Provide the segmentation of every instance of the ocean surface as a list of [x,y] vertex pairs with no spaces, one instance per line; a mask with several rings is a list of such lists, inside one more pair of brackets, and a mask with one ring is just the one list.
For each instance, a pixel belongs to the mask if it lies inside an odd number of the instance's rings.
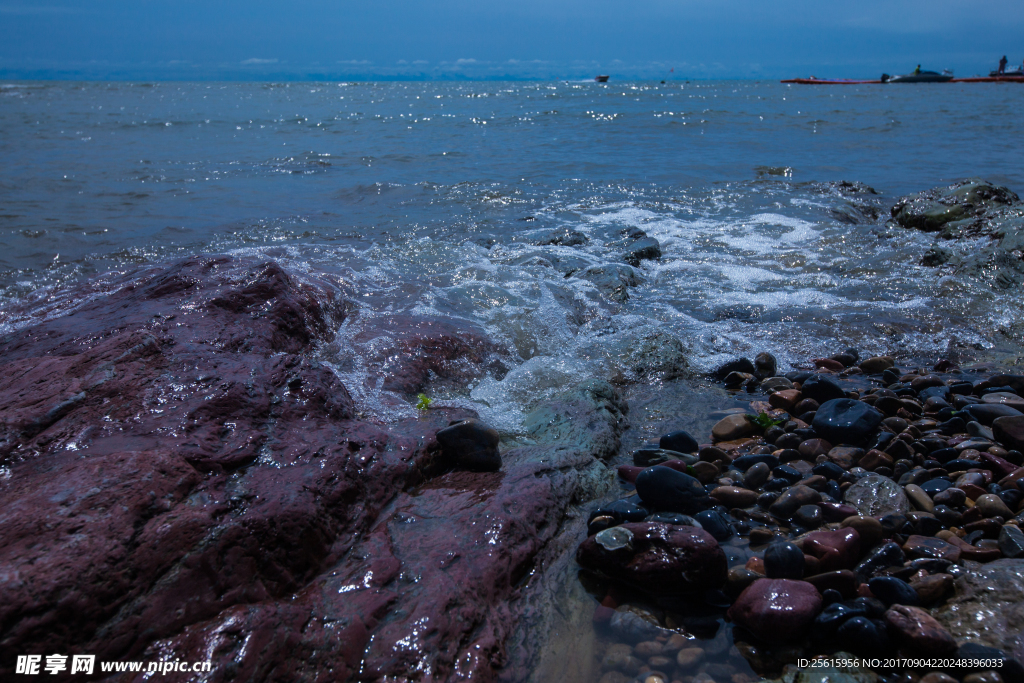
[[[326,354],[366,410],[387,419],[416,411],[367,385],[356,338],[362,326],[382,314],[448,315],[477,324],[514,352],[515,368],[435,398],[474,407],[508,433],[515,433],[528,405],[578,379],[623,373],[622,360],[645,339],[678,338],[695,370],[707,370],[726,358],[768,350],[786,364],[852,347],[927,359],[950,353],[985,359],[1019,355],[1021,341],[1007,332],[1020,317],[1022,295],[919,264],[933,237],[884,225],[897,197],[974,175],[1024,192],[1024,136],[1019,132],[1024,90],[1019,84],[805,86],[763,82],[672,82],[187,83],[0,82],[0,332],[68,307],[68,289],[86,279],[200,252],[256,253],[344,282],[357,307]],[[616,298],[576,274],[589,266],[621,266],[622,230],[637,227],[661,243],[662,259],[637,266],[638,283]],[[578,246],[536,245],[543,235],[567,228],[588,238]]]

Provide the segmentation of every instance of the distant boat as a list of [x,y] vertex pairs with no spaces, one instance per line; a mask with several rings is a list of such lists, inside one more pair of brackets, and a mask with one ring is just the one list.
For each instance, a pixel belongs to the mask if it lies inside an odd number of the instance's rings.
[[879,80],[829,79],[822,79],[812,76],[808,78],[802,78],[786,79],[780,82],[785,83],[810,84],[823,85],[830,85],[869,84],[877,84],[883,82]]
[[1014,77],[1019,78],[1024,77],[1024,68],[1020,67],[1015,67],[1001,72],[994,70],[990,72],[989,77],[993,78]]
[[594,80],[599,83],[604,83],[608,81],[609,77],[608,75],[599,75],[595,76]]
[[948,71],[941,73],[933,71],[920,70],[910,74],[891,76],[887,74],[883,74],[881,81],[884,83],[931,83],[948,82],[954,79],[952,72]]

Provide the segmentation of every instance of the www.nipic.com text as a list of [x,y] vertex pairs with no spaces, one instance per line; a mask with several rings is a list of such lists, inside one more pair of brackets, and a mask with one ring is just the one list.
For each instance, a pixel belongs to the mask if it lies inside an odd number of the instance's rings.
[[[18,655],[15,673],[27,675],[48,674],[55,675],[66,671],[73,675],[79,673],[87,675],[93,674],[97,668],[96,655],[74,655],[70,656],[56,654],[47,656],[39,655]],[[162,675],[179,672],[211,672],[213,662],[153,661],[148,662],[132,661],[100,661],[98,667],[101,673],[136,672],[158,673]]]

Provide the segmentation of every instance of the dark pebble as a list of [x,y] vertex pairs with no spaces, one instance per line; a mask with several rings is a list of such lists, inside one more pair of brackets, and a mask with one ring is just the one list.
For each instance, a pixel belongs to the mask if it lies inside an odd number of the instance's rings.
[[[776,439],[774,446],[780,449],[790,449],[795,450],[803,440],[799,435],[792,433],[786,433]],[[798,453],[796,457],[800,457]]]
[[642,521],[649,522],[655,522],[683,526],[691,526],[704,527],[693,517],[675,512],[657,512],[647,517]]
[[865,617],[868,611],[862,606],[853,606],[839,602],[833,602],[826,606],[813,622],[812,635],[818,638],[832,638],[840,626],[848,620],[854,617]]
[[805,505],[798,508],[792,519],[793,522],[806,529],[815,529],[821,526],[824,522],[821,509],[816,505]]
[[694,515],[694,517],[704,529],[718,541],[724,541],[731,537],[733,533],[728,517],[724,514],[716,510],[705,510]]
[[897,543],[889,541],[875,548],[855,567],[855,572],[864,577],[872,577],[876,571],[889,567],[903,565],[905,558],[902,548]]
[[822,595],[823,605],[827,606],[841,602],[843,600],[843,596],[838,590],[829,588],[822,591]]
[[802,382],[801,392],[805,398],[809,398],[816,401],[820,404],[830,400],[846,398],[846,392],[840,385],[828,376],[815,373]]
[[940,478],[934,478],[926,481],[919,486],[931,496],[934,497],[934,495],[952,487],[952,483],[948,479]]
[[780,464],[778,458],[770,454],[751,454],[742,456],[733,461],[732,464],[735,468],[741,471],[745,471],[752,466],[758,463],[764,463],[773,469]]
[[841,648],[854,654],[866,656],[877,656],[888,648],[888,641],[885,626],[879,622],[873,621],[863,616],[857,616],[847,620],[836,630],[836,641]]
[[916,606],[920,603],[916,590],[906,582],[898,578],[890,576],[878,576],[870,579],[868,583],[872,593],[887,606],[896,604]]
[[762,488],[766,491],[773,492],[782,492],[794,483],[786,479],[772,479],[764,484]]
[[933,512],[935,518],[941,522],[945,527],[961,526],[963,522],[963,518],[961,513],[945,505],[936,505]]
[[695,453],[699,448],[699,444],[690,434],[685,431],[680,430],[661,436],[659,443],[660,448],[683,453]]
[[845,474],[845,470],[834,463],[826,461],[826,462],[819,463],[812,468],[813,474],[825,476],[828,480],[837,480]]
[[823,402],[816,411],[812,426],[821,437],[835,444],[861,445],[875,435],[884,417],[880,411],[861,401],[843,397]]
[[711,506],[707,493],[698,480],[688,475],[664,466],[654,466],[646,469],[638,476],[635,484],[637,493],[646,505],[653,506],[655,510],[694,514]]
[[626,500],[619,500],[602,506],[591,512],[588,522],[593,520],[597,517],[606,516],[612,516],[618,523],[631,522],[638,522],[643,521],[651,513],[645,508]]
[[792,484],[803,479],[803,474],[794,468],[785,465],[781,465],[772,469],[772,475],[776,478],[784,479]]
[[778,541],[769,544],[765,551],[763,560],[766,574],[769,578],[802,579],[804,574],[805,564],[803,551],[791,542],[785,541]]

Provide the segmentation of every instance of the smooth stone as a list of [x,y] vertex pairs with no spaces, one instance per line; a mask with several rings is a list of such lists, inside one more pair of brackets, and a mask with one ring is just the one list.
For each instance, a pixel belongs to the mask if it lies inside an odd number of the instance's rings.
[[627,524],[605,531],[624,530],[632,534],[629,550],[616,549],[610,552],[593,537],[584,540],[577,550],[576,560],[581,566],[642,590],[654,590],[667,594],[686,594],[718,589],[725,584],[728,567],[725,552],[709,533],[696,527],[644,522]]
[[[926,481],[919,487],[927,494],[934,497],[952,487],[952,482],[947,479],[941,478],[937,478]],[[943,502],[936,499],[935,502]]]
[[795,413],[795,408],[802,398],[802,393],[798,390],[790,388],[786,389],[781,389],[777,390],[769,396],[768,402],[771,407],[791,413]]
[[936,505],[933,513],[938,520],[946,527],[962,526],[963,522],[963,514],[945,505]]
[[815,431],[823,438],[834,444],[859,445],[864,444],[875,435],[884,417],[880,411],[862,401],[846,398],[837,398],[823,402],[817,410],[812,425]]
[[691,465],[697,462],[698,458],[693,455],[665,449],[661,448],[641,448],[634,452],[633,457],[634,466],[647,467],[659,464],[664,464],[671,461],[679,461],[687,465]]
[[719,468],[712,463],[703,461],[698,461],[691,466],[692,476],[694,476],[703,484],[707,484],[712,482],[717,478],[720,473]]
[[993,421],[992,426],[993,434],[995,439],[1008,448],[1020,451],[1024,450],[1024,416],[1019,417],[1000,417]]
[[760,639],[770,643],[798,642],[821,610],[822,599],[816,588],[808,582],[786,579],[766,579],[759,579],[745,589],[729,609],[727,615],[733,622],[747,629]]
[[861,459],[865,453],[864,449],[844,446],[839,446],[832,449],[827,455],[828,459],[835,464],[845,470],[851,469],[857,461]]
[[953,654],[957,649],[956,639],[938,621],[922,608],[896,603],[885,612],[884,619],[890,631],[894,633],[897,641],[905,648],[912,653],[930,656],[941,656]]
[[628,500],[619,500],[603,505],[590,513],[589,521],[601,516],[610,516],[615,519],[617,523],[628,522],[639,522],[644,520],[650,513],[648,510]]
[[929,537],[918,535],[910,535],[903,546],[903,552],[910,558],[935,558],[948,560],[955,563],[960,559],[960,548],[939,538]]
[[886,532],[879,520],[873,517],[857,515],[854,509],[854,514],[844,517],[841,521],[840,528],[853,528],[857,530],[861,540],[863,547],[873,548],[886,537]]
[[988,440],[994,439],[994,434],[991,428],[984,426],[977,422],[967,422],[967,433],[972,436]]
[[950,574],[944,573],[939,573],[921,577],[916,576],[911,579],[910,584],[917,593],[919,599],[922,604],[931,604],[943,599],[953,588],[954,579]]
[[694,453],[698,451],[699,445],[697,441],[686,431],[681,430],[666,434],[660,437],[659,442],[660,448],[681,453]]
[[887,606],[895,604],[915,606],[919,604],[919,598],[915,589],[906,582],[894,576],[876,576],[867,582],[873,594]]
[[500,438],[497,430],[474,418],[456,422],[437,432],[436,437],[444,453],[465,469],[478,472],[490,472],[500,470],[502,462],[498,447]]
[[657,512],[646,517],[641,521],[650,522],[654,522],[684,526],[693,526],[699,528],[704,527],[693,517],[679,513],[671,512]]
[[762,463],[767,464],[770,468],[774,468],[778,466],[779,462],[778,458],[771,454],[765,454],[751,454],[741,456],[732,461],[732,466],[741,471],[745,471],[758,463]]
[[762,381],[759,388],[766,393],[770,392],[774,392],[792,390],[794,386],[793,382],[784,376],[771,376]]
[[859,367],[866,374],[879,374],[895,366],[894,359],[888,356],[879,356],[866,359],[860,362]]
[[716,510],[705,510],[694,515],[695,520],[709,533],[719,542],[726,540],[733,536],[733,531],[728,517],[724,514]]
[[771,474],[771,468],[766,462],[761,462],[755,464],[746,471],[743,480],[744,486],[752,489],[756,489],[762,486],[769,478]]
[[1005,558],[1019,558],[1024,557],[1024,533],[1016,526],[1008,524],[1002,527],[998,539],[999,548]]
[[769,507],[768,512],[778,519],[790,519],[801,506],[818,503],[822,500],[821,493],[809,487],[797,485],[791,488],[778,497]]
[[684,670],[688,670],[694,668],[704,659],[705,651],[699,647],[688,647],[679,650],[676,656],[676,662],[679,667]]
[[861,555],[861,543],[858,531],[853,528],[814,531],[803,537],[802,548],[805,553],[819,560],[820,571],[832,571],[852,568],[857,562]]
[[657,622],[653,620],[653,614],[648,617],[642,616],[633,610],[622,610],[616,612],[611,618],[609,626],[616,636],[625,641],[635,643],[652,640],[662,636],[672,635],[670,631],[659,626]]
[[981,513],[985,517],[989,518],[999,516],[1008,519],[1014,515],[1000,497],[994,494],[984,494],[977,498],[975,502],[975,506]]
[[758,497],[757,492],[749,489],[732,486],[720,486],[711,491],[710,496],[728,508],[747,508],[755,505]]
[[875,516],[881,516],[893,513],[902,514],[908,512],[910,508],[909,502],[901,487],[890,479],[877,474],[869,474],[851,485],[844,494],[844,501],[856,507],[862,515]]
[[825,572],[820,572],[815,575],[807,577],[805,580],[815,586],[824,597],[826,591],[832,590],[838,592],[842,598],[846,599],[854,597],[856,593],[857,579],[856,574],[849,569],[840,570]]
[[754,420],[754,416],[747,414],[733,414],[724,418],[714,425],[712,429],[712,437],[715,442],[730,441],[760,434],[763,430]]
[[812,399],[822,404],[830,400],[846,398],[846,391],[836,382],[831,378],[825,375],[817,374],[813,374],[801,384],[801,391],[806,398]]
[[834,463],[826,460],[815,465],[812,470],[813,474],[824,476],[830,480],[837,480],[845,474],[845,470]]
[[867,556],[856,566],[854,571],[859,575],[865,577],[871,577],[879,570],[895,566],[902,566],[905,560],[905,553],[896,542],[887,542],[870,551]]
[[836,631],[835,640],[840,647],[854,654],[863,656],[876,655],[886,649],[888,645],[888,639],[884,628],[880,625],[865,616],[855,616],[845,621]]
[[698,480],[684,473],[662,466],[654,466],[644,470],[637,478],[635,485],[637,493],[644,503],[652,506],[657,510],[693,514],[710,507],[710,501],[704,488]]
[[914,484],[908,484],[904,486],[904,491],[911,503],[916,509],[930,513],[934,511],[935,504],[929,495],[921,487]]
[[805,529],[816,529],[821,526],[824,522],[822,511],[820,507],[816,505],[805,505],[798,508],[792,519],[793,523]]
[[857,514],[857,510],[852,506],[842,503],[828,501],[824,501],[818,504],[824,519],[827,523],[840,522],[846,519]]
[[833,445],[826,440],[819,438],[804,440],[798,447],[798,450],[803,457],[809,460],[817,459],[817,456],[827,454]]
[[772,475],[777,479],[783,479],[792,484],[794,484],[802,479],[804,475],[800,471],[789,465],[779,465],[772,470]]
[[763,560],[767,578],[802,579],[804,574],[805,562],[803,551],[794,544],[787,541],[777,541],[769,544],[765,550]]
[[1024,413],[1007,405],[1001,404],[979,403],[975,403],[964,406],[962,411],[983,425],[988,426],[992,425],[996,419],[1004,417],[1024,417]]
[[777,360],[771,353],[765,352],[761,352],[754,358],[755,374],[760,377],[765,378],[775,377],[778,369],[778,364]]
[[840,626],[848,620],[854,617],[867,615],[867,610],[863,607],[841,602],[827,605],[813,621],[814,629],[812,635],[819,639],[832,638]]
[[757,371],[754,365],[748,358],[742,357],[728,361],[716,369],[713,373],[717,380],[722,380],[728,375],[733,372],[738,372],[754,374]]

